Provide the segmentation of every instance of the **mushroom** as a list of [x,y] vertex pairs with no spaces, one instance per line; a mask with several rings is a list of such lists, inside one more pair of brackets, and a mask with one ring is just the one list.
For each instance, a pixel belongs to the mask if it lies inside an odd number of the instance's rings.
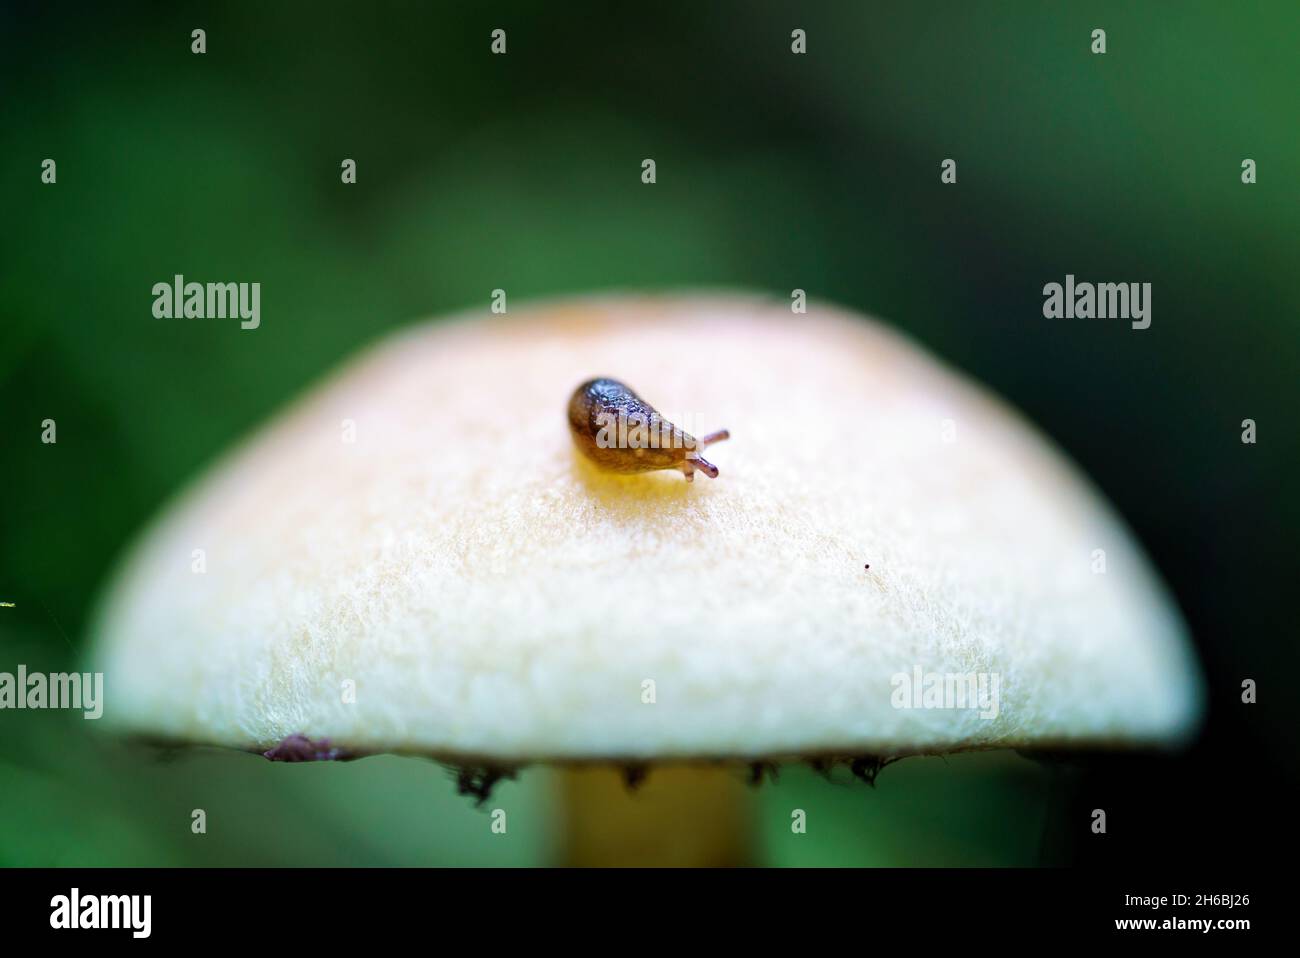
[[[607,860],[665,823],[663,809],[689,792],[699,815],[670,818],[678,862],[736,860],[744,819],[734,814],[737,763],[757,774],[778,761],[846,762],[867,779],[889,758],[970,750],[1176,746],[1196,729],[1204,692],[1182,621],[1129,531],[1075,469],[1016,413],[897,334],[865,318],[823,306],[795,315],[785,303],[737,294],[684,297],[622,296],[549,302],[509,316],[451,318],[395,333],[315,389],[213,468],[142,537],[111,585],[97,621],[95,651],[111,692],[104,718],[123,730],[162,740],[254,750],[273,758],[318,759],[392,752],[431,757],[460,767],[461,789],[481,797],[497,777],[536,762],[572,769],[567,788],[575,831],[570,861]],[[630,383],[686,432],[725,424],[733,438],[716,452],[720,478],[690,485],[676,472],[604,473],[571,443],[564,407],[576,385],[603,374]],[[649,776],[643,793],[611,784]]]

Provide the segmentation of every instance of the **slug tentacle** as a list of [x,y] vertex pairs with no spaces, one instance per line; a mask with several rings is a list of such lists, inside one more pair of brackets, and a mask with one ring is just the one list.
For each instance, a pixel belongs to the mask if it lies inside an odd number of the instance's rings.
[[571,434],[577,448],[596,465],[608,471],[627,474],[669,469],[681,470],[688,481],[693,481],[696,469],[713,479],[718,476],[718,468],[697,454],[699,449],[730,438],[728,430],[716,430],[697,440],[667,420],[629,388],[617,380],[601,378],[588,381],[577,387],[570,399],[567,413]]
[[693,481],[693,470],[699,470],[711,478],[716,478],[718,475],[718,468],[702,458],[696,457],[688,457],[685,461],[683,469],[688,481]]

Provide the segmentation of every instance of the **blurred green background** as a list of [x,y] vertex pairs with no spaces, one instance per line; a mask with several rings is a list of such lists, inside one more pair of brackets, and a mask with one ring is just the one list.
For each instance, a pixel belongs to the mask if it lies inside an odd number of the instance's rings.
[[[1266,810],[1295,794],[1294,675],[1294,585],[1300,510],[1293,492],[1300,337],[1299,3],[780,3],[528,4],[303,3],[143,6],[24,3],[0,5],[0,601],[0,670],[75,668],[97,591],[130,536],[179,485],[321,373],[382,332],[425,316],[486,305],[499,286],[516,309],[532,297],[599,290],[740,286],[843,303],[888,320],[1018,404],[1085,468],[1133,525],[1186,611],[1210,680],[1211,714],[1201,741],[1184,756],[1094,757],[1069,770],[1003,754],[906,761],[884,771],[875,790],[828,782],[797,768],[755,792],[758,860],[776,864],[1001,864],[1138,862],[1157,855],[1225,861],[1270,845],[1276,824]],[[434,764],[388,757],[317,766],[276,766],[252,756],[201,751],[175,757],[114,742],[74,714],[0,712],[0,864],[521,864],[551,861],[557,841],[550,774],[531,770],[500,793],[512,826],[501,838]],[[1041,287],[1069,273],[1082,279],[1153,283],[1153,326],[1141,333],[1118,321],[1044,320]],[[173,276],[261,282],[263,324],[153,319],[151,286]],[[1121,809],[1107,844],[1089,841],[1086,811],[1106,801]],[[789,835],[789,808],[809,809],[809,835]],[[1244,677],[1262,682],[1258,706],[1237,703]],[[208,810],[209,835],[191,835],[189,810]],[[508,55],[489,55],[489,32],[507,29]],[[1258,420],[1258,445],[1240,443],[1241,419]],[[958,160],[958,184],[939,183],[943,158]],[[642,158],[657,160],[658,183],[640,184]],[[357,160],[357,185],[339,183],[343,158]],[[789,52],[793,28],[807,30],[808,54]],[[1093,28],[1107,30],[1108,53],[1089,53]],[[57,185],[39,182],[43,158],[57,160]],[[1258,161],[1258,184],[1240,183],[1244,157]],[[57,445],[39,442],[43,419],[58,421]],[[189,52],[193,28],[207,30],[207,54]]]

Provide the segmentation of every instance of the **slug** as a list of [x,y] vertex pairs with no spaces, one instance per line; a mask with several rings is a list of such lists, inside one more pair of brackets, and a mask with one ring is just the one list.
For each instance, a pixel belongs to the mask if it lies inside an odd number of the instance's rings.
[[600,468],[611,472],[629,474],[669,469],[681,470],[687,481],[692,481],[697,470],[712,478],[718,477],[718,468],[699,455],[699,449],[730,438],[727,430],[720,430],[696,439],[667,420],[622,382],[599,377],[583,383],[573,392],[568,405],[568,418],[571,434],[577,448]]

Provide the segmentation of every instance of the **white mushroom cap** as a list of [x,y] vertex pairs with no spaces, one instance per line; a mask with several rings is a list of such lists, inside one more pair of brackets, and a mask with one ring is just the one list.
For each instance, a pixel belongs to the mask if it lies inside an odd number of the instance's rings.
[[[105,671],[107,720],[154,737],[263,749],[297,733],[357,752],[392,751],[501,762],[930,753],[972,748],[1176,743],[1195,728],[1204,694],[1182,621],[1128,531],[1075,470],[1015,413],[896,334],[863,318],[813,306],[805,316],[769,299],[715,296],[694,298],[617,297],[550,303],[516,315],[428,323],[389,337],[277,419],[192,488],[141,541],[112,587],[99,622],[96,667]],[[564,410],[576,384],[599,375],[618,378],[692,434],[728,427],[733,439],[708,453],[722,474],[687,484],[677,471],[623,477],[600,472],[574,450]],[[901,707],[901,678],[997,675],[997,709]],[[193,572],[195,549],[204,550],[205,573]]]

